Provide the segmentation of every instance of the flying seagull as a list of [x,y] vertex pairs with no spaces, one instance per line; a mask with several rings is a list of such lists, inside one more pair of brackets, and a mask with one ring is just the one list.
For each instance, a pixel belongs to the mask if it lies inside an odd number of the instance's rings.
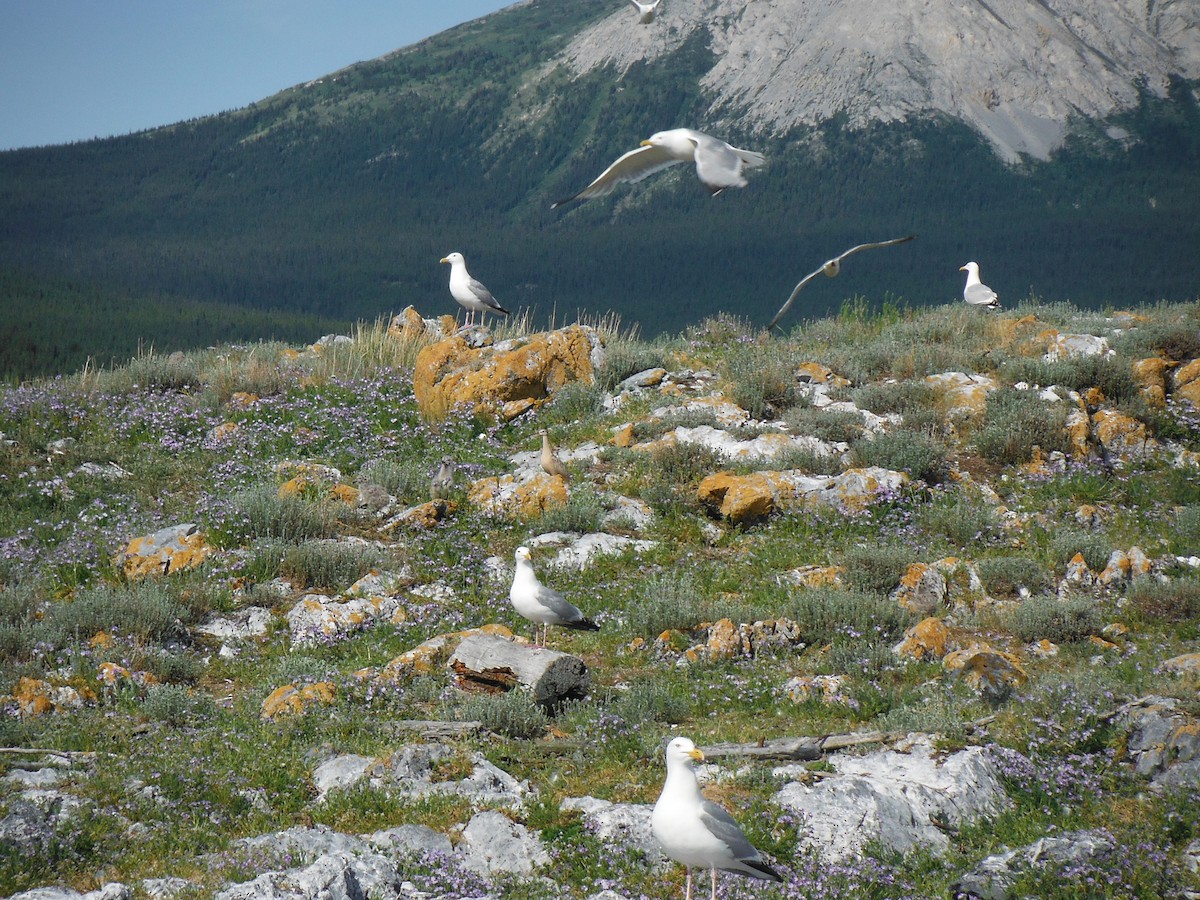
[[976,262],[972,261],[961,267],[959,271],[965,271],[969,274],[964,288],[963,298],[966,303],[977,306],[982,306],[992,310],[1000,308],[1000,304],[998,296],[992,289],[981,283],[979,276],[979,267]]
[[641,2],[641,0],[630,0],[630,3],[637,8],[639,15],[639,22],[642,24],[648,24],[653,21],[657,13],[657,9],[662,0],[653,0],[653,2]]
[[[599,631],[599,626],[585,617],[581,611],[567,600],[558,592],[541,584],[532,567],[530,550],[522,545],[515,552],[516,567],[509,595],[510,601],[518,614],[535,624],[535,646],[546,646],[549,625],[558,625],[576,630]],[[544,629],[541,644],[537,640],[537,625],[542,625]]]
[[842,260],[862,250],[891,246],[913,240],[917,235],[911,235],[904,237],[885,241],[860,244],[827,261],[819,268],[806,276],[796,285],[788,298],[768,325],[768,329],[773,328],[789,309],[799,292],[810,281],[818,275],[822,273],[831,278],[835,277],[840,273]]
[[716,900],[717,869],[731,871],[754,878],[782,882],[783,878],[763,860],[758,850],[752,846],[736,822],[723,807],[702,797],[692,764],[695,760],[704,760],[704,755],[689,738],[678,737],[668,742],[665,753],[667,773],[662,791],[652,811],[651,824],[652,832],[668,857],[686,866],[686,900],[692,899],[692,867],[711,868],[712,878],[712,900]]
[[552,203],[552,209],[574,200],[584,200],[607,195],[619,184],[637,182],[663,169],[682,162],[695,162],[698,178],[714,196],[729,187],[743,187],[748,184],[742,173],[743,168],[761,166],[766,160],[761,154],[736,148],[722,140],[692,129],[680,128],[659,132],[641,142],[639,148],[625,153],[600,174],[594,181],[574,196]]
[[507,316],[511,313],[502,307],[484,285],[472,277],[467,270],[464,256],[458,252],[452,252],[440,260],[440,263],[449,263],[451,267],[449,290],[455,300],[468,311],[468,325],[474,323],[474,314],[486,310]]
[[542,447],[540,457],[540,463],[544,471],[551,476],[557,475],[569,481],[569,473],[562,461],[557,456],[551,443],[546,429],[541,429],[538,433],[542,439]]

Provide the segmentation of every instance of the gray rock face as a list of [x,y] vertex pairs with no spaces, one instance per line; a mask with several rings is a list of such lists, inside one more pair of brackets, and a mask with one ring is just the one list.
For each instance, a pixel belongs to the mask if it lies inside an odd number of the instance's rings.
[[1080,831],[1040,839],[1027,846],[986,858],[973,870],[960,878],[951,888],[952,895],[973,900],[1008,900],[1013,897],[1012,886],[1021,873],[1035,867],[1051,871],[1058,871],[1096,861],[1112,853],[1116,848],[1111,838],[1101,832]]
[[666,859],[657,840],[653,837],[650,821],[652,810],[650,805],[613,802],[590,797],[566,798],[559,807],[564,811],[577,810],[582,813],[584,822],[589,831],[605,842],[632,847],[642,852],[648,860],[665,863]]
[[1149,777],[1155,786],[1162,788],[1177,786],[1200,786],[1200,730],[1196,722],[1177,710],[1177,701],[1171,698],[1147,697],[1130,706],[1122,717],[1122,721],[1131,727],[1125,748],[1138,774]]
[[510,820],[502,813],[492,810],[476,814],[463,830],[461,843],[458,849],[463,867],[484,876],[500,873],[530,875],[535,868],[550,863],[550,857],[538,837],[523,826]]
[[835,756],[830,759],[838,774],[810,787],[799,782],[788,784],[774,795],[775,803],[804,817],[803,842],[832,862],[861,855],[866,844],[874,840],[902,854],[923,846],[939,854],[950,844],[942,826],[953,826],[1000,812],[1008,802],[994,768],[979,748],[970,748],[943,758],[935,754],[929,738],[920,738],[902,752],[887,750],[859,756]]
[[42,887],[12,895],[8,900],[129,900],[132,896],[131,888],[119,883],[110,883],[99,889],[85,893],[66,888],[56,887]]
[[986,138],[1001,157],[1014,162],[1022,153],[1044,160],[1066,137],[1064,122],[1077,115],[1098,119],[1137,105],[1139,81],[1162,96],[1171,77],[1200,78],[1200,8],[1187,0],[1147,3],[1142,0],[1003,0],[966,4],[950,0],[898,0],[883,4],[862,0],[671,0],[652,27],[629,27],[628,10],[623,7],[578,35],[555,60],[578,74],[611,65],[621,75],[637,62],[657,60],[703,33],[717,58],[700,83],[712,100],[712,111],[770,133],[780,134],[795,126],[818,124],[844,112],[852,127],[941,113],[966,123]]

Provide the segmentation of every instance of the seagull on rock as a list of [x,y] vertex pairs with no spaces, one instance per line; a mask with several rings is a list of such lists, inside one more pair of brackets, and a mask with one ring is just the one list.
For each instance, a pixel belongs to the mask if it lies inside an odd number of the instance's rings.
[[639,22],[642,24],[650,24],[654,19],[657,13],[661,0],[654,0],[648,3],[640,0],[630,0],[630,3],[635,6],[639,14]]
[[693,129],[679,128],[656,133],[642,142],[639,148],[625,153],[600,174],[594,181],[574,196],[552,203],[552,209],[574,200],[584,200],[607,195],[619,184],[637,182],[665,168],[684,162],[694,162],[698,177],[713,196],[730,187],[744,187],[748,183],[742,174],[743,168],[756,167],[765,164],[765,158],[760,153],[736,148],[724,141]]
[[475,312],[489,311],[507,316],[511,313],[501,306],[486,287],[471,276],[467,270],[464,256],[458,252],[452,252],[439,261],[451,265],[451,272],[449,282],[449,289],[452,297],[469,312],[467,325],[473,324]]
[[821,273],[832,279],[840,274],[842,261],[853,254],[863,250],[890,246],[913,240],[917,235],[910,235],[901,238],[869,243],[860,244],[827,261],[819,268],[806,276],[796,285],[788,298],[769,324],[768,329],[773,328],[788,310],[800,291],[807,283]]
[[662,791],[652,811],[651,822],[652,833],[668,857],[686,866],[686,900],[692,900],[692,867],[702,867],[711,869],[712,900],[716,900],[717,869],[726,870],[754,878],[782,882],[783,878],[763,860],[758,850],[752,846],[736,822],[723,807],[702,797],[693,765],[694,761],[703,761],[704,755],[689,738],[678,737],[668,742],[665,753],[667,773]]
[[968,273],[963,295],[964,301],[970,305],[981,306],[994,310],[1000,308],[1000,304],[998,296],[992,289],[981,283],[979,276],[979,267],[976,262],[972,261],[961,267],[959,271],[964,271]]
[[[535,624],[535,646],[545,646],[548,638],[548,627],[553,624],[577,630],[596,631],[601,629],[558,592],[540,583],[532,566],[530,550],[522,545],[515,552],[516,567],[509,595],[510,602],[518,614]],[[537,641],[537,625],[544,627],[541,643]]]

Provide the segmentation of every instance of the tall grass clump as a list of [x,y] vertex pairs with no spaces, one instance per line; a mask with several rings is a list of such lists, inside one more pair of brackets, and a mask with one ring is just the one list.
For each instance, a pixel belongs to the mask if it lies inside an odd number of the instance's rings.
[[217,532],[237,544],[244,544],[256,539],[265,538],[297,543],[307,540],[333,537],[338,533],[340,521],[349,517],[349,509],[344,503],[326,498],[309,498],[301,494],[280,495],[277,488],[270,484],[262,484],[243,490],[232,497],[230,514],[219,524]]
[[185,627],[198,621],[201,610],[190,610],[180,600],[167,582],[157,579],[149,579],[130,585],[98,585],[79,591],[73,599],[58,601],[48,607],[43,621],[46,639],[57,646],[85,642],[98,632],[110,631],[144,642],[159,643],[186,636]]
[[783,418],[792,433],[812,436],[830,443],[850,443],[861,437],[864,429],[862,417],[856,412],[840,410],[826,410],[808,406],[798,405],[788,409]]
[[733,401],[747,411],[756,419],[775,419],[797,401],[798,394],[794,363],[776,343],[739,344],[732,347],[725,361],[726,374],[730,382],[730,396]]
[[1057,643],[1066,643],[1085,640],[1091,635],[1098,634],[1102,626],[1101,615],[1094,598],[1081,597],[1062,600],[1050,595],[1041,595],[1024,600],[1007,617],[1006,624],[1011,633],[1024,642],[1031,642],[1044,639]]
[[645,581],[636,595],[626,607],[625,615],[631,632],[653,639],[667,630],[687,631],[712,617],[713,603],[704,596],[697,578],[687,571],[654,576]]
[[628,337],[618,337],[606,343],[604,360],[596,373],[596,384],[601,390],[610,391],[627,378],[637,373],[656,368],[667,368],[669,361],[669,355],[659,347]]
[[940,442],[922,432],[902,428],[856,441],[853,446],[854,456],[860,465],[875,466],[906,472],[912,478],[930,484],[939,484],[948,479],[951,465],[947,448]]
[[974,439],[975,447],[983,457],[1001,465],[1015,465],[1031,461],[1036,446],[1046,453],[1067,448],[1067,438],[1064,428],[1068,411],[1068,404],[1061,402],[1048,402],[1041,399],[1035,390],[1020,391],[1001,388],[990,393],[987,399],[983,423]]
[[862,642],[870,644],[898,639],[915,621],[915,615],[900,605],[875,592],[834,588],[817,588],[798,591],[787,600],[784,615],[796,621],[804,640],[811,645],[840,644]]
[[955,491],[949,495],[927,505],[919,510],[916,517],[918,525],[929,534],[943,536],[955,549],[962,550],[985,545],[993,541],[999,534],[999,521],[993,507],[984,500]]
[[976,569],[985,590],[990,596],[1002,599],[1014,599],[1020,596],[1040,593],[1050,587],[1050,578],[1044,566],[1035,560],[1021,556],[1005,556],[982,559],[976,565]]
[[520,688],[497,694],[475,694],[460,706],[459,717],[465,721],[478,721],[489,731],[519,740],[531,740],[542,736],[549,723],[547,713],[533,699],[529,692]]
[[566,504],[550,507],[542,515],[538,522],[539,529],[544,532],[560,531],[567,532],[592,533],[601,530],[603,517],[606,511],[603,502],[594,489],[583,486],[572,490]]
[[385,457],[370,460],[361,468],[357,481],[361,487],[375,485],[405,503],[416,503],[429,499],[433,468],[433,461],[425,457],[398,459]]
[[1200,581],[1195,578],[1176,578],[1164,583],[1152,578],[1138,578],[1131,586],[1127,596],[1130,603],[1145,620],[1178,623],[1200,618]]
[[858,590],[887,594],[896,588],[914,559],[911,551],[899,545],[880,544],[873,546],[859,546],[848,548],[842,556],[841,563],[845,569],[844,580],[847,585]]
[[686,685],[672,684],[659,678],[652,678],[636,682],[612,703],[610,711],[636,727],[641,723],[656,722],[675,724],[685,721],[691,711],[692,705]]
[[1102,571],[1105,567],[1112,549],[1111,543],[1102,535],[1077,529],[1066,529],[1056,533],[1051,542],[1051,555],[1056,568],[1064,568],[1076,554],[1082,554],[1087,566],[1094,571]]
[[383,564],[386,555],[377,547],[372,545],[329,540],[315,540],[306,542],[290,547],[284,554],[280,562],[280,574],[300,586],[317,590],[333,591],[345,588],[372,570]]
[[1114,356],[1090,355],[1050,361],[1039,358],[1017,357],[1005,361],[1000,368],[1001,374],[1008,383],[1023,381],[1042,386],[1056,385],[1081,392],[1093,388],[1098,388],[1111,403],[1120,403],[1138,398],[1140,387],[1134,378],[1128,361]]

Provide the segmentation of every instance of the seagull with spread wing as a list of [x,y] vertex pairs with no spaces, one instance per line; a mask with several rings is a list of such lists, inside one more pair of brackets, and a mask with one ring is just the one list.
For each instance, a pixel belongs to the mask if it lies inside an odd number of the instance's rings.
[[902,238],[883,241],[860,244],[825,262],[821,267],[804,277],[794,288],[786,301],[768,325],[768,329],[773,328],[789,309],[798,294],[805,285],[819,274],[823,274],[831,278],[835,277],[840,273],[842,261],[848,257],[862,250],[891,246],[913,240],[917,235],[910,235]]
[[653,0],[653,2],[641,2],[641,0],[630,0],[630,3],[637,8],[639,15],[639,22],[642,24],[650,24],[655,18],[661,0]]
[[680,128],[656,133],[642,142],[639,147],[622,155],[579,193],[552,204],[552,209],[574,200],[584,200],[605,196],[621,183],[635,183],[668,167],[684,162],[694,162],[699,179],[713,196],[730,187],[744,187],[748,183],[742,173],[743,169],[763,165],[766,159],[757,152],[739,149],[722,140],[692,129]]

